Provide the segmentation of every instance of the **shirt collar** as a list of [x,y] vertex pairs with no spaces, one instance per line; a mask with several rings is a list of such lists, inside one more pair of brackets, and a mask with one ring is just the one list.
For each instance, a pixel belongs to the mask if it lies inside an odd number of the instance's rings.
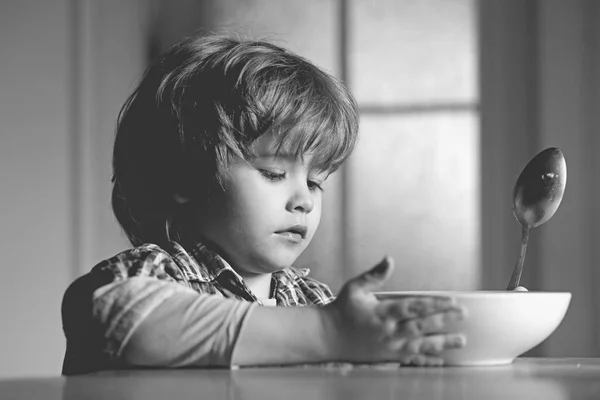
[[[230,264],[219,255],[201,242],[197,242],[189,248],[189,254],[182,245],[176,242],[171,242],[173,249],[173,256],[178,262],[185,276],[189,280],[194,280],[202,282],[212,282],[218,279],[221,274],[228,271],[243,281],[241,277],[230,265]],[[297,268],[290,266],[290,267],[277,271],[272,274],[276,280],[286,285],[292,284],[297,280],[307,277],[310,272],[310,268]]]
[[290,267],[277,271],[272,274],[275,279],[284,284],[291,284],[300,279],[304,278],[309,275],[311,269],[307,268],[298,268],[290,266]]

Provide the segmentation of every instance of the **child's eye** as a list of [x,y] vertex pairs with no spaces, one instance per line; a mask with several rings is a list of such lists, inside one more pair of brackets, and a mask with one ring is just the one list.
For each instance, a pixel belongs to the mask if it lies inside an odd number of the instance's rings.
[[308,182],[308,186],[311,191],[319,190],[322,191],[324,190],[321,185],[321,183],[315,181],[309,180]]
[[259,172],[267,179],[271,181],[279,181],[284,179],[285,177],[285,173],[279,173],[266,170],[262,169],[259,169]]

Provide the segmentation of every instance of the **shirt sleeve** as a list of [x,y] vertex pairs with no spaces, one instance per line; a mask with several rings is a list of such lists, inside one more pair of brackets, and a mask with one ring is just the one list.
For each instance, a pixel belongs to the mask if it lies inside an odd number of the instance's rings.
[[[238,300],[197,293],[190,289],[174,284],[169,284],[169,297],[156,303],[141,307],[142,313],[135,311],[139,304],[134,304],[127,315],[112,319],[116,329],[107,331],[107,336],[113,338],[115,342],[116,357],[129,365],[138,366],[171,367],[208,366],[231,367],[232,354],[247,315],[257,304]],[[109,289],[109,293],[104,294],[102,309],[107,310],[114,308],[119,310],[123,308],[117,302],[116,307],[106,304],[112,302],[112,298],[121,299],[120,291],[128,292],[137,285],[145,293],[164,293],[164,283],[156,280],[144,282],[145,278],[136,278],[124,285],[117,285]]]
[[150,256],[136,261],[131,257],[109,260],[75,281],[65,292],[62,306],[63,328],[68,342],[63,367],[63,374],[68,375],[107,369],[128,368],[134,366],[157,366],[170,367],[193,366],[230,366],[232,353],[244,321],[254,304],[237,300],[199,293],[177,282],[177,278],[165,272],[164,263],[153,251]]

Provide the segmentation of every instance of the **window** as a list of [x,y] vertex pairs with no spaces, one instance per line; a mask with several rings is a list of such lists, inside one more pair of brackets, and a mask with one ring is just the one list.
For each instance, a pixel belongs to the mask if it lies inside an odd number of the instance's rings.
[[399,289],[475,289],[479,283],[479,154],[476,21],[475,3],[471,0],[401,0],[373,1],[347,0],[344,16],[347,53],[345,57],[347,81],[356,97],[361,111],[361,136],[359,144],[345,171],[345,228],[344,243],[345,262],[352,276],[377,262],[385,253],[393,256],[396,262],[396,272],[387,288]]

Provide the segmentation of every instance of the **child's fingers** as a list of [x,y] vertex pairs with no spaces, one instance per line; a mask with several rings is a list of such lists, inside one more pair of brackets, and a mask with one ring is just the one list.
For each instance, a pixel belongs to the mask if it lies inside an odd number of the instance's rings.
[[387,255],[381,262],[371,269],[354,278],[347,283],[347,287],[342,289],[342,291],[348,290],[352,293],[365,292],[370,293],[380,288],[390,276],[392,274],[394,267],[394,262],[392,258]]
[[442,331],[449,324],[460,321],[464,318],[466,313],[464,308],[460,307],[431,314],[425,317],[402,321],[398,321],[397,332],[400,337],[417,337],[436,333]]
[[463,348],[466,344],[466,339],[464,335],[460,334],[449,334],[445,335],[434,335],[413,339],[420,342],[419,353],[429,355],[438,355],[445,350]]
[[413,319],[456,308],[456,303],[454,299],[449,297],[408,297],[400,299],[381,300],[377,309],[379,316],[385,318],[389,317],[401,321]]
[[436,335],[424,336],[403,341],[401,340],[397,343],[401,344],[397,349],[400,360],[417,356],[439,356],[444,350],[457,349],[464,347],[466,344],[466,339],[464,335],[460,334],[440,334]]
[[436,356],[429,356],[421,354],[416,354],[418,355],[404,356],[399,360],[402,365],[412,366],[427,367],[432,367],[443,366],[444,362],[443,358]]

